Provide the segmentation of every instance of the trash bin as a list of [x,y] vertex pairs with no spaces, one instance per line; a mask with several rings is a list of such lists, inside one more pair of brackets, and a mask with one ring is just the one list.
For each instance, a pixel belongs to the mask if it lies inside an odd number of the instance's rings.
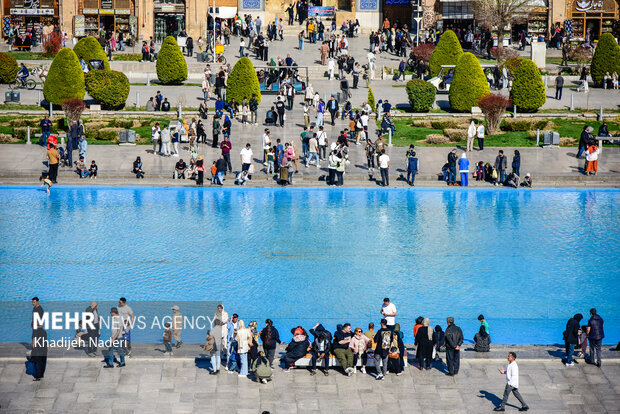
[[5,91],[5,102],[12,102],[12,95],[11,91],[7,91],[6,93]]
[[559,145],[559,133],[558,133],[554,131],[549,131],[544,133],[543,138],[543,145]]
[[127,143],[131,144],[135,144],[136,142],[136,131],[129,129],[127,130],[125,130],[127,135]]
[[119,131],[119,144],[123,144],[128,142],[128,136],[127,131],[129,130],[123,129]]
[[20,92],[16,91],[12,91],[11,94],[11,102],[20,102]]

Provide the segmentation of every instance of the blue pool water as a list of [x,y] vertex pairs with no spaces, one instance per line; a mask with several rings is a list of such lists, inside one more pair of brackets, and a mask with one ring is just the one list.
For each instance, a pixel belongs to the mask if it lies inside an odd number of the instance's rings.
[[[51,196],[33,187],[0,187],[0,301],[27,301],[36,294],[44,301],[61,300],[84,301],[84,308],[91,299],[114,300],[124,295],[130,300],[219,300],[246,321],[270,317],[286,339],[290,328],[298,324],[309,328],[319,321],[330,327],[346,321],[364,328],[370,320],[377,324],[383,296],[389,296],[398,308],[398,319],[411,343],[413,322],[420,314],[445,327],[445,316],[454,316],[469,340],[478,329],[477,315],[483,313],[488,318],[494,343],[560,343],[566,319],[579,311],[586,316],[590,307],[596,307],[605,320],[606,342],[615,343],[620,339],[620,209],[620,190],[478,190],[292,189],[96,188],[54,187]],[[0,341],[30,340],[28,308],[5,316],[0,328]],[[187,333],[186,340],[202,341],[205,332]],[[161,337],[159,332],[140,339],[156,342]]]

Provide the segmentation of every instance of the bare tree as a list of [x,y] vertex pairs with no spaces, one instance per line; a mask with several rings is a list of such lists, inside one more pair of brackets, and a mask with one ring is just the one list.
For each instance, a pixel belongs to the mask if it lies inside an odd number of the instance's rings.
[[525,20],[527,17],[527,12],[526,7],[532,0],[475,0],[474,5],[474,10],[477,20],[497,34],[498,38],[498,48],[503,48],[503,39],[504,29],[508,24]]

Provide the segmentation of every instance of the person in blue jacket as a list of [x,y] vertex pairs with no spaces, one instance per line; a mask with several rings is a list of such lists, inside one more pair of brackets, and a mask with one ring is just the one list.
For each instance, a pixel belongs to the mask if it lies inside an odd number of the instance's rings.
[[461,186],[465,187],[468,186],[469,161],[467,157],[465,152],[463,152],[458,162],[459,166],[459,169],[461,177]]
[[417,174],[419,167],[419,162],[415,152],[412,144],[407,154],[407,181],[410,186],[414,186],[415,179],[415,175]]

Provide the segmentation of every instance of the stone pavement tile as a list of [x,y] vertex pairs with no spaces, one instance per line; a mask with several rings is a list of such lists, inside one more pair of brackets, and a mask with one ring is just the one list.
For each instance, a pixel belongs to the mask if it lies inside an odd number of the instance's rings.
[[297,414],[297,407],[296,403],[284,402],[278,402],[275,407],[275,414]]
[[313,410],[319,410],[319,401],[315,392],[314,397],[315,398],[298,398],[297,401],[297,407],[298,411],[299,411],[306,410],[304,411]]

